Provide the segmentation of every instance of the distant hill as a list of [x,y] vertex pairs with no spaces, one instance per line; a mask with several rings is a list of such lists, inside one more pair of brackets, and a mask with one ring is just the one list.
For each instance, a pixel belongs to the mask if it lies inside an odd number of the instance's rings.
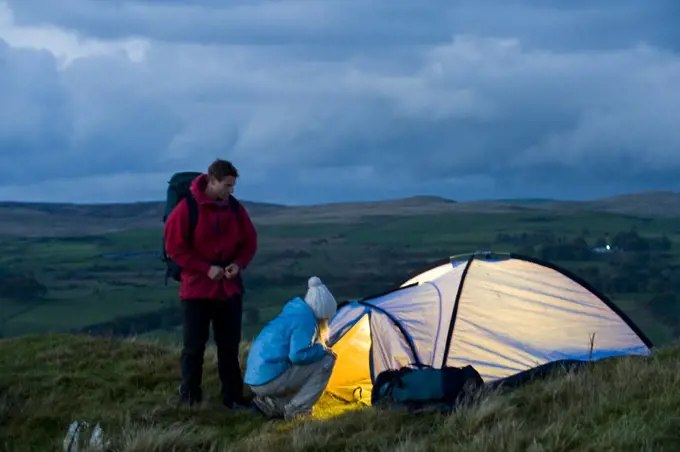
[[[670,192],[645,192],[585,201],[559,201],[541,198],[488,200],[482,201],[460,202],[436,196],[420,196],[382,201],[334,203],[305,206],[289,206],[277,204],[242,201],[256,224],[284,224],[288,223],[356,221],[367,216],[394,216],[451,213],[509,213],[521,211],[549,211],[563,213],[579,211],[595,211],[640,216],[680,216],[680,193]],[[160,227],[164,209],[164,202],[150,202],[107,204],[67,204],[12,202],[0,202],[0,234],[33,236],[38,235],[95,234],[140,227]]]
[[499,199],[494,201],[499,202],[514,204],[541,204],[553,202],[560,202],[554,199],[546,198],[509,198],[505,199]]
[[[0,235],[24,235],[29,236],[42,235],[96,234],[142,227],[161,227],[165,207],[163,202],[152,202],[97,204],[37,203],[15,202],[0,202]],[[265,216],[275,211],[288,208],[281,205],[243,201],[243,204],[253,217]]]
[[[655,192],[649,192],[628,194],[582,202],[564,202],[557,204],[563,208],[570,208],[600,211],[640,216],[680,216],[680,193],[663,191],[657,191]],[[549,207],[552,204],[544,204]]]

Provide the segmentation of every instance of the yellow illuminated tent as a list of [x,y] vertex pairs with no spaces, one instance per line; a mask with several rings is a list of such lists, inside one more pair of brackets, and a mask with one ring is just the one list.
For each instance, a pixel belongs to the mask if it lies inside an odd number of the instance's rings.
[[326,391],[347,402],[361,401],[370,405],[372,382],[384,370],[423,365],[435,367],[473,365],[487,384],[557,360],[592,360],[621,355],[649,355],[652,343],[632,321],[605,297],[576,276],[551,264],[521,256],[482,252],[445,259],[405,282],[393,291],[344,304],[331,321],[330,344],[339,357]]

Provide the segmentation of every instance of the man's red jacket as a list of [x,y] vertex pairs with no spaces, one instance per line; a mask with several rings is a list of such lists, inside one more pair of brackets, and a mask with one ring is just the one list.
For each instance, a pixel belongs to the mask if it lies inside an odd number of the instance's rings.
[[165,245],[168,256],[183,268],[179,294],[181,299],[205,299],[224,300],[232,295],[242,293],[239,278],[225,279],[214,281],[207,276],[210,265],[220,263],[225,266],[231,262],[238,264],[241,272],[250,264],[257,250],[257,233],[245,208],[238,202],[239,216],[224,202],[213,200],[206,195],[207,175],[203,174],[193,181],[190,190],[198,204],[198,220],[193,238],[193,245],[189,238],[189,220],[187,203],[184,199],[174,208],[168,217],[165,227]]

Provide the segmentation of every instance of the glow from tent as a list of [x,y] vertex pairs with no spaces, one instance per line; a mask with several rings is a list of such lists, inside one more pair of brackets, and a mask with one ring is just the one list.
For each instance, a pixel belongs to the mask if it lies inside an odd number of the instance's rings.
[[369,317],[366,313],[332,348],[338,356],[332,375],[327,386],[327,391],[337,397],[347,400],[370,402],[370,396],[372,385],[369,364],[370,359],[369,354],[372,346],[370,331]]

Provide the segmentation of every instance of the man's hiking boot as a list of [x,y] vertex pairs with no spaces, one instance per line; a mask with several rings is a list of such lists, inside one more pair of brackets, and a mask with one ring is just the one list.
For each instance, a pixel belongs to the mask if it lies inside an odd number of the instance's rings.
[[181,383],[178,388],[178,392],[180,403],[184,404],[188,404],[189,406],[198,405],[202,402],[202,395],[201,390],[191,392],[186,390]]

